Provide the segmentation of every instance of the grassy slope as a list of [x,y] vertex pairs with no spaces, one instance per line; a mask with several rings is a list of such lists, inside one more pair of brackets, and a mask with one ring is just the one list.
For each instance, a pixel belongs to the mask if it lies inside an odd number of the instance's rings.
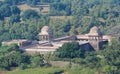
[[6,73],[8,74],[54,74],[63,72],[63,70],[59,68],[37,68],[33,69],[28,69],[24,70],[12,71]]
[[[97,73],[97,70],[96,69],[92,69],[85,67],[87,68],[79,67],[81,66],[77,66],[72,68],[67,68],[67,67],[62,69],[60,68],[53,67],[49,68],[40,68],[28,69],[24,70],[12,71],[7,72],[6,74],[62,74],[60,73],[67,74],[93,74]],[[63,69],[64,69],[64,70],[63,71]]]
[[[33,69],[28,69],[24,70],[10,71],[5,74],[60,74],[64,71],[62,69],[58,68],[37,68]],[[75,69],[69,69],[65,70],[64,74],[94,74],[95,72],[95,70],[93,69],[88,69],[82,68],[84,69],[80,68],[75,68],[77,69],[73,68]]]
[[96,71],[94,69],[82,68],[73,68],[75,69],[70,69],[66,71],[66,74],[95,74]]

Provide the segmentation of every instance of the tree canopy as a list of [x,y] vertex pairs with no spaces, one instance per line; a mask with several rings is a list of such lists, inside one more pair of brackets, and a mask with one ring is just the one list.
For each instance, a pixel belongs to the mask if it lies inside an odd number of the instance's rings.
[[36,11],[32,10],[27,10],[23,12],[22,19],[25,20],[29,19],[34,18],[38,19],[39,17],[38,13]]
[[61,58],[72,58],[79,57],[83,58],[84,56],[84,49],[80,49],[79,43],[77,42],[69,42],[71,43],[67,42],[69,43],[65,43],[61,46],[63,47],[58,48],[56,52],[55,51],[56,55],[57,56]]
[[43,60],[44,58],[39,54],[33,56],[29,55],[28,55],[25,53],[23,53],[17,44],[12,44],[14,45],[6,46],[7,45],[0,47],[0,69],[12,70],[10,69],[13,67],[20,67],[22,69],[33,67],[40,67],[44,65],[44,61]]

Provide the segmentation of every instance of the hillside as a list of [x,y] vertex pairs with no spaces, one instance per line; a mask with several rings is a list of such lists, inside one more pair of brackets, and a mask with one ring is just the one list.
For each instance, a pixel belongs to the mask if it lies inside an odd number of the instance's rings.
[[79,67],[75,67],[77,68],[69,69],[63,69],[65,70],[58,68],[36,68],[32,69],[20,70],[16,71],[6,72],[6,74],[89,74],[87,73],[91,74],[98,73],[94,71],[96,70],[92,70],[88,68],[84,69],[83,69]]
[[[9,74],[62,74],[60,73],[67,74],[119,74],[120,72],[120,0],[0,0],[0,73],[2,69],[3,70]],[[43,40],[41,39],[40,39],[38,35],[40,32],[43,26],[48,26],[45,29],[46,32],[42,32],[48,34],[48,30],[51,33],[48,35],[44,34],[42,38],[44,38],[47,40],[53,38],[55,39],[61,37],[61,38],[65,36],[71,36],[88,34],[90,30],[93,26],[97,27],[92,29],[96,32],[94,33],[96,34],[92,39],[92,34],[86,38],[89,38],[86,40],[76,39],[76,37],[73,38],[76,40],[76,43],[72,42],[65,43],[63,44],[64,46],[59,47],[53,54],[49,53],[45,55],[42,55],[37,53],[34,55],[30,55],[22,51],[21,50],[19,46],[15,44],[8,46],[10,45],[2,45],[3,40],[4,41],[25,39],[29,41],[33,41],[36,45],[40,45],[38,41]],[[89,51],[83,50],[87,48],[80,48],[78,41],[92,41],[92,40],[97,42],[96,44],[98,48],[98,46],[100,42],[98,42],[103,40],[107,42],[110,42],[110,44],[106,45],[102,48],[102,50],[95,52],[97,51],[92,50],[88,52]],[[108,40],[101,38],[105,35],[111,35],[113,39],[108,41]],[[53,62],[51,65],[50,61],[63,61],[62,65],[58,62]],[[77,66],[73,67],[73,64],[77,64]],[[51,38],[47,38],[46,36],[50,36]],[[67,42],[67,41],[63,39],[63,42]],[[94,42],[90,42],[94,44],[96,43]],[[58,66],[59,67],[54,67],[54,66]],[[100,30],[101,28],[101,32],[99,32]],[[65,67],[62,69],[60,68]],[[49,28],[50,26],[51,30]],[[50,46],[52,46],[51,43]],[[49,45],[49,40],[48,43]],[[45,45],[47,44],[46,42]],[[65,65],[68,64],[67,66]]]
[[[1,7],[0,15],[1,13],[0,21],[1,19],[0,25],[5,29],[0,29],[1,34],[0,39],[1,37],[0,42],[6,40],[17,39],[21,39],[38,40],[38,39],[37,35],[42,27],[42,26],[46,25],[50,26],[53,30],[54,34],[54,38],[56,37],[60,37],[66,35],[75,35],[88,33],[91,27],[96,26],[100,27],[103,33],[105,34],[109,34],[110,30],[109,29],[119,25],[120,21],[119,20],[120,16],[119,1],[115,0],[103,1],[104,2],[100,1],[90,0],[91,1],[83,0],[85,1],[80,0],[74,1],[73,0],[67,1],[68,0],[62,1],[63,0],[57,1],[53,1],[55,0],[49,1],[45,0],[41,1],[36,0],[34,1],[26,0],[22,0],[18,1],[16,0],[8,1],[10,0],[5,0],[5,3],[1,4],[0,9]],[[19,31],[15,28],[20,28]],[[114,32],[116,30],[110,29]],[[118,31],[116,35],[120,33]],[[117,29],[119,29],[118,27]],[[24,25],[21,25],[22,24]],[[35,27],[32,27],[33,26]],[[5,36],[7,37],[4,37]]]
[[[22,12],[26,10],[31,9],[37,11],[38,13],[47,14],[48,14],[50,9],[49,6],[50,5],[39,5],[32,7],[26,4],[20,4],[22,5],[18,5],[18,7]],[[41,11],[39,7],[42,7],[43,9]],[[21,12],[21,14],[22,14],[22,13]]]
[[7,72],[7,74],[59,74],[63,72],[63,70],[59,68],[34,68],[36,69],[31,69],[21,70],[15,71]]

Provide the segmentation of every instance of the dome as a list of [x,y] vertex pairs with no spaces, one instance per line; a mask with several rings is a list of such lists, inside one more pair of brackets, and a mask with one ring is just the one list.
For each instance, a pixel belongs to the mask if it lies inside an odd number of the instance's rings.
[[95,26],[90,29],[90,33],[88,34],[93,35],[102,35],[101,31],[100,30],[97,26]]
[[41,30],[42,31],[38,34],[41,35],[52,35],[53,34],[52,29],[51,30],[48,26],[44,26]]

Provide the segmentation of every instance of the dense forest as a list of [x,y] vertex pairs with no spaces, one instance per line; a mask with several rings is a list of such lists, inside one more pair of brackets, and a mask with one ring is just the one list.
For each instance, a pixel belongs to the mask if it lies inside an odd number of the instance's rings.
[[[17,39],[21,39],[38,40],[38,36],[37,35],[40,31],[41,27],[45,25],[48,25],[53,29],[54,33],[54,37],[57,37],[67,35],[83,34],[88,32],[89,31],[91,27],[95,26],[95,25],[100,27],[101,28],[103,33],[105,34],[109,34],[114,36],[119,37],[119,31],[120,15],[120,11],[119,7],[120,5],[120,1],[118,0],[110,0],[106,1],[102,0],[79,0],[18,0],[6,0],[0,3],[0,27],[1,25],[0,32],[0,42],[6,40]],[[32,7],[38,7],[40,11],[45,7],[37,6],[40,5],[46,5],[44,4],[50,5],[50,10],[47,15],[46,13],[45,15],[40,12],[33,10],[30,9],[23,11],[17,6],[22,4],[26,4]],[[59,19],[56,19],[56,17],[59,17]],[[64,16],[65,16],[65,18],[61,18]],[[52,17],[54,18],[51,18]]]
[[[17,39],[18,39],[39,40],[38,35],[38,34],[43,26],[46,25],[50,26],[53,30],[54,34],[54,38],[64,36],[71,35],[75,35],[88,33],[91,27],[96,26],[100,27],[102,32],[105,34],[111,35],[119,39],[120,35],[120,0],[3,0],[5,1],[0,1],[0,43],[3,41]],[[78,74],[83,71],[84,74],[94,74],[95,72],[99,73],[108,74],[119,74],[120,72],[120,50],[119,45],[120,47],[120,42],[116,40],[114,40],[110,43],[114,45],[109,45],[104,47],[104,50],[98,51],[99,52],[93,51],[89,52],[85,51],[84,50],[79,48],[78,43],[74,42],[70,43],[66,43],[61,47],[53,54],[47,54],[44,58],[43,56],[39,54],[32,56],[28,55],[21,51],[20,52],[20,48],[16,45],[6,46],[0,46],[0,69],[9,70],[10,70],[14,67],[18,67],[22,69],[31,68],[41,67],[45,66],[48,67],[50,59],[51,60],[59,60],[66,61],[70,62],[69,67],[64,70],[61,71],[68,71],[68,74]],[[18,6],[20,5],[24,5],[25,4],[33,8],[38,8],[39,10],[40,11],[30,9],[24,10],[20,10],[22,9]],[[49,7],[49,11],[45,14],[42,12],[47,5]],[[72,67],[72,63],[78,64],[78,66],[74,68]],[[89,73],[84,73],[84,72],[88,72]]]

